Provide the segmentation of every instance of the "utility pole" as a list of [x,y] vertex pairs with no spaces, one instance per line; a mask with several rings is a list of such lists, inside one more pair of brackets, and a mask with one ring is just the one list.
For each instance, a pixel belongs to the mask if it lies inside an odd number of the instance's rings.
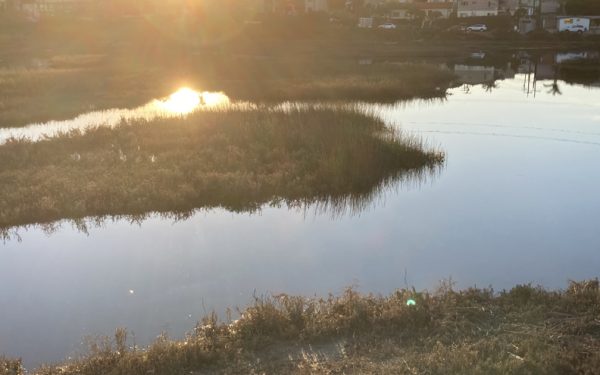
[[544,0],[537,0],[538,2],[537,16],[536,23],[536,29],[540,30],[541,29],[543,28],[542,21],[542,1]]

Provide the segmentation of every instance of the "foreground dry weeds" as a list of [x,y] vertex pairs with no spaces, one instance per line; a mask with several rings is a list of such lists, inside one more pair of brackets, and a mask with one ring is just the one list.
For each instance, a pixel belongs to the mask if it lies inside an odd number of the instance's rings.
[[[319,299],[283,295],[257,299],[254,304],[242,311],[239,320],[220,324],[214,315],[204,318],[184,340],[174,341],[163,335],[147,348],[133,348],[125,330],[119,328],[114,337],[93,343],[88,354],[78,360],[61,365],[44,366],[33,373],[43,375],[142,374],[454,374],[597,374],[600,367],[600,291],[598,279],[584,282],[571,282],[566,291],[549,291],[529,285],[519,285],[508,291],[496,293],[488,289],[468,289],[455,292],[448,282],[434,293],[399,290],[388,296],[362,295],[351,289],[339,296]],[[0,363],[0,375],[19,375],[24,373],[19,361],[3,359]],[[416,306],[407,306],[406,302],[410,297],[416,301]]]

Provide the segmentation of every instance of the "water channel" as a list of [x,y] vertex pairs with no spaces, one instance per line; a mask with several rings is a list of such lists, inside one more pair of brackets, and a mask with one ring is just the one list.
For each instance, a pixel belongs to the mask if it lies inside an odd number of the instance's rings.
[[416,183],[407,182],[385,191],[363,209],[336,213],[315,207],[296,209],[267,206],[255,214],[238,214],[219,209],[198,212],[183,221],[152,215],[137,224],[125,218],[110,219],[84,233],[66,222],[49,234],[41,228],[22,228],[0,247],[0,353],[24,358],[29,365],[64,359],[82,349],[83,336],[112,333],[115,327],[125,327],[134,332],[138,344],[146,344],[163,331],[177,338],[193,327],[197,319],[213,309],[222,314],[226,308],[247,305],[255,294],[284,293],[322,296],[353,284],[363,292],[388,293],[406,285],[433,290],[441,278],[452,278],[459,287],[492,285],[496,290],[522,283],[539,284],[549,288],[564,288],[569,279],[597,278],[600,267],[600,236],[598,214],[600,206],[600,83],[581,85],[541,76],[532,84],[530,69],[519,67],[497,80],[497,69],[483,65],[454,65],[465,85],[452,89],[445,100],[405,102],[393,105],[361,104],[404,132],[422,137],[429,145],[442,149],[448,157],[443,171]]

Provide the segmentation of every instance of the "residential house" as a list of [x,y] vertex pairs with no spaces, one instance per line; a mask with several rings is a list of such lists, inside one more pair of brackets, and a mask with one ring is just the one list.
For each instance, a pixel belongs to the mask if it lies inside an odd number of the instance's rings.
[[499,13],[499,0],[459,0],[457,8],[457,17],[470,17],[493,16],[497,16]]

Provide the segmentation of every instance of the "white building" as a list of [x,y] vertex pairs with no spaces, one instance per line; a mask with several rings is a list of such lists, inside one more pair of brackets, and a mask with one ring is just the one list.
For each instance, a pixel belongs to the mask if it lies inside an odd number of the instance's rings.
[[389,17],[394,20],[409,20],[414,18],[414,12],[419,11],[426,17],[431,19],[440,18],[449,18],[456,8],[456,3],[452,0],[429,0],[426,2],[414,2],[411,0],[402,0],[402,2],[398,4],[398,7],[390,11]]
[[499,13],[499,0],[459,0],[457,8],[457,17],[472,17],[493,16],[497,16]]

